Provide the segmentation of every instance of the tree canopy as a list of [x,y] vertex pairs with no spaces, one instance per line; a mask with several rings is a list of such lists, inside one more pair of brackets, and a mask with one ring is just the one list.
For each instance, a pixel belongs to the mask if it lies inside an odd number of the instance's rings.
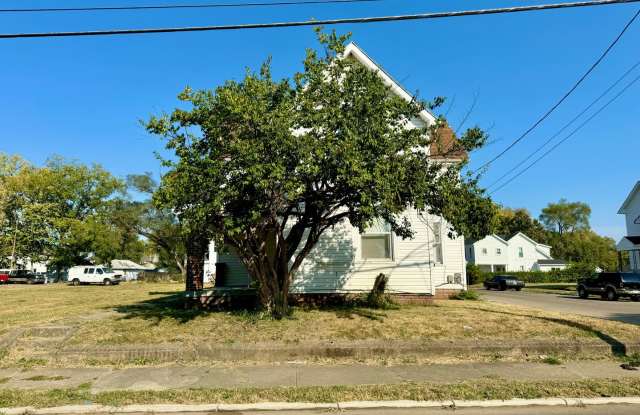
[[[460,171],[464,162],[444,163],[431,158],[427,151],[440,129],[446,127],[443,118],[425,127],[408,128],[410,120],[418,119],[424,110],[433,109],[438,100],[431,104],[417,100],[407,101],[391,92],[379,75],[352,59],[341,59],[347,37],[318,32],[324,54],[308,49],[302,70],[290,79],[273,80],[268,60],[258,73],[248,72],[242,81],[229,81],[213,90],[194,91],[187,87],[178,97],[191,108],[177,109],[170,114],[151,118],[147,125],[149,131],[167,138],[167,148],[174,151],[176,158],[165,162],[172,169],[164,177],[156,197],[157,203],[173,210],[202,234],[208,231],[222,243],[235,250],[258,285],[262,305],[279,318],[288,312],[287,296],[292,276],[326,230],[346,220],[362,231],[375,220],[384,219],[396,234],[405,238],[413,236],[413,229],[403,213],[412,208],[443,216],[451,225],[450,232],[480,237],[489,232],[493,206],[484,196],[474,180],[462,178]],[[484,143],[486,137],[480,129],[473,127],[452,143],[451,152],[471,151]]]
[[93,257],[93,261],[106,262],[126,252],[142,252],[141,241],[121,232],[109,224],[108,217],[113,200],[123,189],[124,184],[98,165],[88,166],[56,157],[49,159],[43,167],[36,167],[15,156],[0,155],[0,166],[0,260],[5,261],[9,258],[10,265],[15,266],[16,260],[47,261],[52,268],[75,265]]
[[541,211],[540,220],[549,230],[554,231],[561,235],[566,232],[571,232],[575,230],[582,230],[589,229],[589,218],[591,213],[591,209],[586,203],[580,202],[568,202],[565,198],[556,203],[550,203]]

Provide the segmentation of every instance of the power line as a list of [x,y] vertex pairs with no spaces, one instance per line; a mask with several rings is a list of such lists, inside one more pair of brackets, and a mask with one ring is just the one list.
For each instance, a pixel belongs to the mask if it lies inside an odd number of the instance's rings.
[[498,154],[478,168],[472,173],[476,173],[488,166],[501,157],[522,140],[539,125],[564,102],[605,58],[622,37],[627,30],[640,14],[640,8],[627,23],[615,39],[609,45],[601,55],[567,92],[563,95],[561,99],[554,104],[548,111],[521,135]]
[[491,195],[497,192],[509,184],[514,180],[523,174],[545,157],[567,140],[570,138],[598,115],[640,79],[640,75],[639,75],[628,83],[625,87],[606,103],[576,128],[568,135],[531,163],[528,166],[499,187],[493,191],[489,193]]
[[303,5],[328,4],[351,3],[376,2],[384,1],[386,0],[302,0],[300,1],[255,2],[239,3],[222,3],[200,4],[174,5],[176,4],[154,5],[126,6],[83,7],[51,8],[29,8],[7,9],[0,9],[0,13],[34,13],[57,12],[74,12],[97,11],[125,11],[148,10],[181,9],[227,8],[256,7],[290,6]]
[[126,29],[66,32],[45,32],[0,34],[0,39],[21,38],[75,37],[80,36],[103,36],[187,32],[237,30],[293,27],[327,25],[350,24],[360,24],[395,21],[419,20],[497,14],[514,13],[522,12],[583,7],[599,6],[640,2],[640,0],[592,0],[577,2],[522,6],[515,7],[428,13],[407,15],[370,17],[282,22],[222,25],[191,27],[158,28],[142,29]]
[[634,70],[640,65],[640,60],[633,65],[621,76],[602,93],[588,105],[579,113],[552,136],[520,162],[501,176],[487,187],[488,190],[493,187],[514,171],[516,170],[537,154],[552,141],[559,136],[569,127],[583,115],[587,112],[613,89]]

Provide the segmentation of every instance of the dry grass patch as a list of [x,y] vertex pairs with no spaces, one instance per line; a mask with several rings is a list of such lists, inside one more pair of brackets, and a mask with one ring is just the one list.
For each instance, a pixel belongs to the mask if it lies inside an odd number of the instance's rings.
[[275,342],[299,343],[319,341],[352,340],[454,340],[458,339],[481,340],[553,340],[594,339],[613,340],[623,342],[640,339],[640,327],[624,323],[556,313],[540,312],[517,307],[481,302],[441,301],[429,306],[406,306],[390,310],[373,310],[364,308],[296,309],[293,318],[275,321],[258,313],[246,312],[213,312],[183,309],[181,301],[182,284],[162,283],[124,283],[119,286],[105,287],[100,286],[72,287],[58,284],[50,286],[3,286],[3,303],[0,307],[0,327],[6,331],[13,328],[50,324],[76,325],[78,329],[66,344],[75,347],[141,345],[168,343],[196,344],[204,342],[219,344]]
[[367,400],[431,400],[440,401],[456,399],[461,400],[479,400],[498,399],[503,400],[516,398],[527,399],[557,397],[587,398],[594,397],[625,396],[640,396],[640,379],[636,378],[596,380],[519,382],[494,379],[445,384],[439,383],[412,383],[389,385],[333,386],[325,387],[289,387],[267,388],[205,389],[171,390],[161,391],[117,391],[92,394],[88,384],[76,389],[40,391],[0,390],[0,407],[16,407],[20,406],[49,407],[70,404],[81,404],[89,401],[99,404],[117,406],[136,404],[199,404],[228,403],[291,402],[333,403],[342,401]]

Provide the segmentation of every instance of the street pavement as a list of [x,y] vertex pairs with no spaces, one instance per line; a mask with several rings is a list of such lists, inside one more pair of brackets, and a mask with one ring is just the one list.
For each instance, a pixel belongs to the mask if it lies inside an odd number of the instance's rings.
[[480,290],[481,297],[492,302],[522,306],[556,312],[577,314],[605,319],[615,320],[640,325],[640,303],[624,299],[617,301],[604,301],[594,296],[587,299],[581,299],[575,295],[556,294],[509,291]]

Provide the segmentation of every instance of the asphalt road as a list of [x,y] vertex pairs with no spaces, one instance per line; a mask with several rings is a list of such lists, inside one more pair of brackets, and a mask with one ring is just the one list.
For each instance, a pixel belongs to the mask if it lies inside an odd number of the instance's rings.
[[[497,408],[475,408],[443,409],[382,409],[360,410],[344,410],[339,412],[333,411],[290,411],[248,412],[240,411],[231,413],[238,415],[272,415],[276,414],[281,415],[329,415],[333,414],[354,415],[454,415],[637,415],[640,411],[639,405],[595,405],[597,406],[577,407],[541,407]],[[209,415],[205,414],[191,413],[190,415]],[[169,415],[187,415],[185,414],[166,414]]]
[[566,295],[539,293],[509,291],[479,290],[481,296],[489,301],[557,312],[578,314],[582,315],[626,322],[640,325],[640,302],[635,302],[625,299],[621,299],[618,301],[604,301],[597,297],[593,296],[588,299],[581,299],[574,295]]

